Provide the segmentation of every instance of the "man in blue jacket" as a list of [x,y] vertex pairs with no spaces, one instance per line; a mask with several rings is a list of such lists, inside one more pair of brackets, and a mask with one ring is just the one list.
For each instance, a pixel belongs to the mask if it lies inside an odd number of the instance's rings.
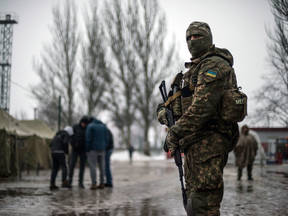
[[[108,131],[106,127],[102,122],[97,119],[94,118],[91,123],[87,126],[86,133],[86,149],[90,172],[92,182],[92,186],[89,188],[92,190],[105,188],[104,180],[105,172],[105,151],[108,145],[109,141],[109,136]],[[97,162],[99,163],[100,177],[100,183],[97,187],[97,177],[96,172]]]

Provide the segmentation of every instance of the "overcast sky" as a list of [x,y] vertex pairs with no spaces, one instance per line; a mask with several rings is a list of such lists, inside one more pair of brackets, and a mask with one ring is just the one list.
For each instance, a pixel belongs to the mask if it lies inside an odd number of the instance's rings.
[[[158,0],[161,6],[166,15],[168,31],[168,37],[171,38],[174,34],[180,57],[185,61],[189,61],[190,55],[186,45],[185,36],[186,29],[192,21],[206,21],[210,26],[212,31],[214,44],[218,47],[228,49],[234,57],[234,67],[238,81],[238,85],[242,86],[244,92],[251,98],[255,90],[259,89],[262,83],[261,74],[269,72],[268,64],[264,62],[267,55],[266,42],[269,41],[265,31],[265,25],[272,28],[274,24],[274,19],[269,4],[267,0],[206,0],[199,1],[187,0]],[[34,117],[34,109],[37,105],[29,92],[18,86],[19,85],[27,89],[32,84],[36,84],[39,80],[35,72],[33,71],[32,62],[33,57],[40,60],[39,56],[43,48],[44,43],[51,43],[51,36],[48,26],[52,26],[52,6],[59,2],[65,2],[60,0],[0,0],[0,12],[15,12],[19,17],[19,23],[14,25],[12,59],[11,85],[10,106],[10,114],[20,113],[21,110],[27,112],[29,120]],[[82,16],[83,3],[88,3],[88,0],[75,0],[78,7],[79,16]],[[248,114],[252,116],[254,104],[249,99],[248,108]]]

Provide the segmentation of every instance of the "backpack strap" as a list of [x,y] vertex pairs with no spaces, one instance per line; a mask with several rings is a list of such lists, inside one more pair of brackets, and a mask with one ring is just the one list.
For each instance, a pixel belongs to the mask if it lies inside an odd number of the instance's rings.
[[[175,95],[170,96],[164,105],[166,107],[170,105],[174,100],[182,95],[182,91],[180,89],[179,91],[174,94]],[[190,85],[189,88],[190,91],[193,91],[194,89],[194,85]]]

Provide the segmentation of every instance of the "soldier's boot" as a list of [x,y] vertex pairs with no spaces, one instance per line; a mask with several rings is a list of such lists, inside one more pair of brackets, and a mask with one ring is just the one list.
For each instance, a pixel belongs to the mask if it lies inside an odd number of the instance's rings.
[[186,210],[187,216],[195,216],[193,210],[193,204],[192,199],[188,199],[187,202],[186,206],[184,206],[185,210]]
[[187,203],[185,210],[186,210],[187,216],[203,215],[207,215],[220,216],[220,204],[222,200],[223,196],[223,189],[218,189],[220,190],[197,192],[192,192],[190,193],[188,198]]
[[207,215],[208,205],[207,201],[204,196],[203,198],[198,192],[191,192],[189,195],[185,209],[187,214],[187,216],[194,216],[199,214],[200,215]]

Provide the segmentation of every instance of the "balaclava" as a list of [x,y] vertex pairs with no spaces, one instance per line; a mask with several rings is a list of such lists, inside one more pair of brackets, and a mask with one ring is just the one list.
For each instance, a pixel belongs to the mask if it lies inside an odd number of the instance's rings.
[[[200,57],[207,52],[212,45],[213,43],[212,34],[210,28],[208,24],[204,22],[200,22],[196,21],[190,24],[186,32],[186,39],[188,47],[193,59]],[[203,36],[203,38],[194,40],[190,40],[191,36],[196,34],[202,36]]]

